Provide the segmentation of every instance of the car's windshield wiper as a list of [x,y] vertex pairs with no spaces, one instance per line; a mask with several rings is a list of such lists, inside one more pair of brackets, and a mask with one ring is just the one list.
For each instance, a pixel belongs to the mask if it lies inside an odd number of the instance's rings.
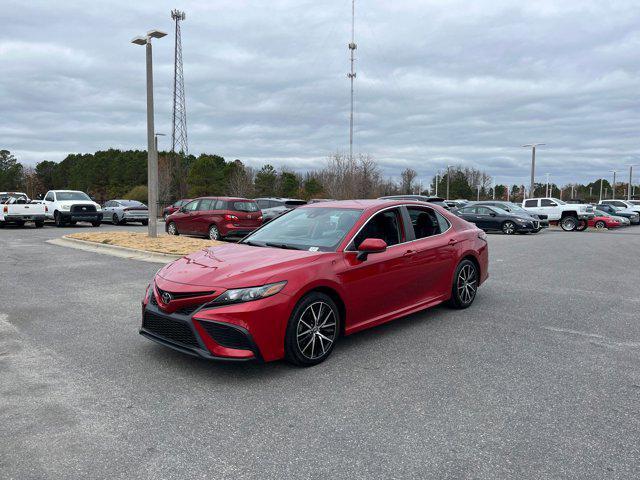
[[262,245],[251,241],[246,241],[241,243],[252,246],[260,247],[264,247],[266,245]]
[[276,243],[266,242],[265,245],[267,246],[285,249],[299,250],[303,250],[302,248],[289,244],[280,243]]

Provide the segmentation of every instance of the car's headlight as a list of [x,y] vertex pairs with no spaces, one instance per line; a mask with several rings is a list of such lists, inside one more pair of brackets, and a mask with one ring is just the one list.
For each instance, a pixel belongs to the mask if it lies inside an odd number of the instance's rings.
[[95,205],[96,209],[96,211],[101,211],[102,209],[100,205]]
[[525,224],[529,222],[528,221],[523,219],[517,219],[519,218],[515,219],[516,222],[521,224]]
[[257,287],[253,287],[236,289],[231,289],[226,291],[208,304],[208,306],[216,306],[230,304],[247,302],[264,298],[277,294],[283,289],[287,282],[281,282],[269,284]]

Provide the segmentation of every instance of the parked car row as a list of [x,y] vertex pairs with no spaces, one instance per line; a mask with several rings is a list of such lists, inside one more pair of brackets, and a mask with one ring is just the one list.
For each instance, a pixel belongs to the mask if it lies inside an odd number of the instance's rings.
[[149,220],[147,206],[136,200],[117,199],[108,201],[102,206],[96,202],[88,195],[82,191],[68,190],[49,190],[41,200],[31,200],[24,192],[0,192],[0,225],[7,224],[15,224],[21,226],[28,222],[33,222],[37,228],[43,227],[45,220],[52,220],[57,227],[72,226],[80,222],[86,222],[98,228],[104,220],[117,225],[134,222],[147,225]]

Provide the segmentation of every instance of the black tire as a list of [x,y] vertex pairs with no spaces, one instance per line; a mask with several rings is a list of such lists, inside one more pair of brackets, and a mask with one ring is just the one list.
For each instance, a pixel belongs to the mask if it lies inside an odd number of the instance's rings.
[[95,221],[90,223],[93,225],[91,226],[96,227],[100,227],[101,223],[101,221]]
[[538,228],[536,229],[535,229],[531,232],[534,233],[539,233],[542,229],[543,228]]
[[298,303],[294,309],[289,320],[285,337],[285,357],[288,362],[301,367],[307,367],[319,364],[328,358],[332,351],[339,336],[341,320],[339,311],[335,303],[328,295],[318,292],[311,292],[303,297]]
[[113,225],[120,225],[121,223],[116,213],[113,213],[112,218],[111,220]]
[[504,222],[503,223],[501,228],[503,232],[503,233],[508,235],[512,235],[516,233],[516,226],[514,222],[508,220]]
[[167,233],[170,235],[180,235],[176,224],[174,223],[176,222],[170,222],[167,228]]
[[600,230],[605,229],[606,229],[606,223],[603,221],[596,221],[594,227],[595,225],[595,228]]
[[74,226],[77,224],[77,221],[74,221],[72,220],[68,222],[69,225]]
[[585,231],[588,227],[588,221],[586,220],[579,220],[578,222],[578,226],[576,227],[576,231],[581,232],[581,231]]
[[24,227],[25,223],[24,221],[16,221],[16,225],[19,227]]
[[56,227],[63,227],[67,224],[66,223],[59,212],[55,211],[57,212],[54,212],[54,220]]
[[572,216],[568,216],[563,218],[562,218],[559,223],[562,230],[567,231],[574,231],[577,229],[578,225],[578,220],[576,217]]
[[148,220],[145,220],[141,221],[141,224],[144,226],[148,226],[148,222],[149,224]]
[[208,230],[208,238],[215,241],[222,240],[222,236],[220,234],[218,227],[214,224],[210,226]]
[[34,222],[35,224],[35,228],[42,228],[44,225],[44,221],[38,221]]
[[448,303],[451,308],[462,309],[468,308],[476,298],[479,276],[479,272],[475,263],[468,259],[464,259],[459,264],[454,274],[451,295]]

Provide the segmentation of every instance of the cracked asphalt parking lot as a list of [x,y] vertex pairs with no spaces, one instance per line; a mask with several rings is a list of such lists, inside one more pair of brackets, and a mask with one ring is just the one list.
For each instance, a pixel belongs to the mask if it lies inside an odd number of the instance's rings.
[[309,478],[566,479],[640,479],[640,226],[616,232],[567,233],[555,231],[523,236],[490,235],[490,276],[471,308],[460,312],[439,307],[341,340],[329,361],[310,369],[298,369],[281,362],[269,364],[211,364],[170,350],[138,336],[141,295],[159,265],[61,247],[44,241],[81,228],[57,229],[47,225],[44,229],[0,228],[0,479]]

